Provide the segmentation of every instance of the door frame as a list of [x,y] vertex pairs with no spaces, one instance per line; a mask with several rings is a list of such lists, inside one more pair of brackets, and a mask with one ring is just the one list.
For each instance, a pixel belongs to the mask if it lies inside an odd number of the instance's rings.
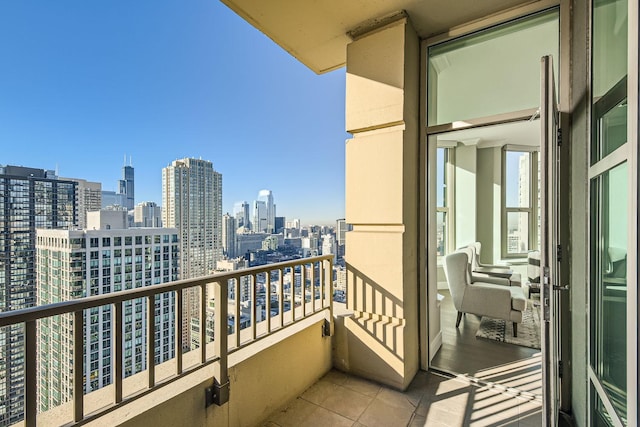
[[[564,60],[560,62],[558,72],[558,102],[560,111],[568,111],[571,99],[570,74],[570,53],[572,48],[571,31],[571,0],[544,0],[505,11],[467,24],[452,28],[443,33],[421,41],[420,79],[420,126],[421,130],[419,145],[419,211],[418,256],[419,292],[419,326],[420,369],[429,370],[431,358],[429,328],[429,307],[436,304],[437,291],[430,291],[432,287],[436,289],[437,275],[435,248],[435,240],[429,238],[435,231],[435,224],[430,224],[429,218],[430,212],[435,206],[435,197],[428,184],[431,179],[435,177],[435,171],[428,158],[429,144],[429,136],[450,131],[506,123],[530,119],[537,110],[532,109],[469,120],[462,123],[451,123],[427,127],[427,116],[426,111],[428,103],[427,92],[428,48],[431,46],[555,7],[559,8],[559,54]],[[570,299],[568,295],[560,298],[559,306],[564,315],[560,326],[565,333],[561,343],[561,351],[565,356],[565,367],[571,366],[571,352]],[[562,385],[560,392],[560,410],[571,411],[571,369],[564,369]],[[563,224],[568,223],[570,197],[565,197],[560,200],[561,211],[564,215],[560,220]],[[571,179],[569,166],[561,170],[562,185],[566,192]],[[564,137],[569,141],[569,114],[560,113],[561,126],[566,130]],[[569,243],[569,226],[561,228],[561,241]],[[569,165],[571,151],[568,143],[561,150]],[[564,284],[569,282],[569,268],[564,268],[562,280]],[[567,255],[567,266],[570,261]]]

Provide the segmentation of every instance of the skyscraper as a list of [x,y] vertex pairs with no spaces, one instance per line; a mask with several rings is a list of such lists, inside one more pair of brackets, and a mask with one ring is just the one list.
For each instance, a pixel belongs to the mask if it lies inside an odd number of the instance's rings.
[[223,216],[222,227],[222,236],[223,252],[226,258],[230,259],[235,258],[236,234],[236,222],[235,218],[227,213]]
[[92,211],[99,211],[102,207],[102,184],[98,182],[91,182],[83,179],[71,178],[58,178],[61,180],[73,181],[77,183],[77,187],[76,192],[77,196],[76,200],[77,222],[77,226],[81,229],[86,228],[87,220],[87,212]]
[[265,203],[266,211],[266,227],[265,231],[268,233],[275,233],[275,227],[276,207],[273,196],[271,190],[264,189],[259,191],[258,200]]
[[250,209],[250,205],[245,201],[241,201],[243,202],[238,202],[234,204],[234,214],[236,221],[236,227],[243,227],[248,230],[251,229]]
[[[134,193],[134,169],[131,164],[129,165],[124,165],[122,169],[122,178],[119,182],[118,189],[118,194],[124,195],[123,202],[128,211],[134,209],[135,202]],[[126,155],[125,157],[125,164],[126,162]]]
[[[70,228],[77,222],[76,201],[76,182],[65,180],[59,180],[54,172],[40,169],[9,165],[0,167],[0,251],[0,312],[22,309],[35,306],[36,302],[35,246],[36,228]],[[0,425],[11,425],[23,419],[24,405],[24,333],[22,324],[3,328],[0,332]]]
[[[155,285],[179,279],[179,258],[177,229],[163,228],[127,228],[127,212],[114,210],[89,213],[89,230],[37,230],[37,248],[38,305],[77,299],[86,296],[109,294],[117,291]],[[38,359],[38,409],[43,412],[72,399],[73,382],[73,318],[69,315],[44,318],[38,324],[38,348],[41,354],[49,355]],[[112,383],[115,372],[113,364],[112,308],[108,305],[84,311],[84,392],[88,393]],[[147,306],[145,297],[124,302],[123,333],[123,374],[128,377],[146,369],[147,325]],[[169,292],[155,297],[155,343],[155,362],[159,364],[175,356],[175,296]]]
[[[184,279],[203,276],[214,272],[216,261],[222,259],[222,175],[214,170],[211,162],[199,159],[187,158],[174,161],[162,171],[163,212],[163,226],[177,228],[181,243],[181,274]],[[183,348],[187,349],[191,346],[190,325],[193,319],[198,319],[198,299],[194,290],[185,294],[183,310]]]
[[134,227],[162,227],[162,209],[154,202],[147,201],[149,202],[142,202],[137,204],[134,209]]
[[253,203],[253,210],[252,229],[254,232],[261,233],[267,231],[267,209],[265,201],[255,200]]

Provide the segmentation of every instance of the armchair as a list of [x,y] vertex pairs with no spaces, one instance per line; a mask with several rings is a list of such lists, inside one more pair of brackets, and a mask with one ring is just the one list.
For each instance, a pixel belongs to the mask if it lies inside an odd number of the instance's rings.
[[521,287],[503,285],[478,281],[472,282],[470,272],[468,255],[466,251],[458,251],[444,257],[444,270],[455,308],[458,312],[456,323],[456,328],[459,326],[463,313],[467,313],[491,317],[513,322],[514,336],[517,336],[517,324],[522,322],[522,313],[526,307],[526,300]]

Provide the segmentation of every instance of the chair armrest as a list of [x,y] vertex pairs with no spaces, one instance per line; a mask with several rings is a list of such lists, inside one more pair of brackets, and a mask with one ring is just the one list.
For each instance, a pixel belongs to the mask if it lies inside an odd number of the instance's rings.
[[472,284],[481,283],[488,283],[505,286],[511,286],[510,280],[507,278],[503,278],[486,275],[473,274],[471,277]]

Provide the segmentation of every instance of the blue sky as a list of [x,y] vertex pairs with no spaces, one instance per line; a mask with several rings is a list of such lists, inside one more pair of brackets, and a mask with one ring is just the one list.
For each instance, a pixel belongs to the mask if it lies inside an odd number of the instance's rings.
[[136,202],[149,200],[161,203],[161,169],[176,158],[199,157],[212,161],[215,169],[223,174],[223,209],[231,211],[235,201],[256,199],[259,189],[272,189],[279,215],[301,219],[303,223],[331,223],[344,216],[344,142],[349,136],[344,130],[344,68],[319,77],[216,0],[119,0],[79,1],[22,0],[0,3],[0,163],[59,170],[60,175],[102,182],[104,190],[115,190],[125,155],[132,157],[136,178]]

